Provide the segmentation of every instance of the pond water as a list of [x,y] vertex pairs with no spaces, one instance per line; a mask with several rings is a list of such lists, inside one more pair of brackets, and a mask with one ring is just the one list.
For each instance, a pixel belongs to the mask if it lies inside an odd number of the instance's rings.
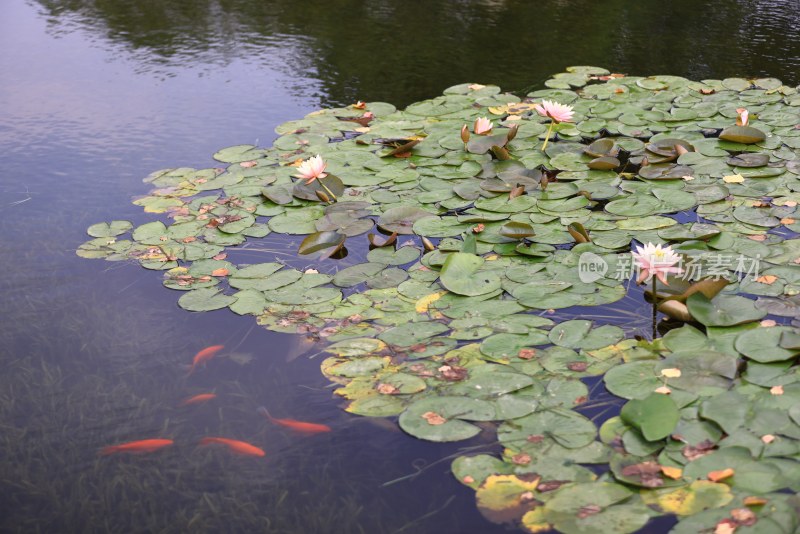
[[[226,310],[193,315],[176,307],[176,294],[162,287],[160,274],[132,264],[89,261],[74,256],[90,223],[115,219],[144,223],[152,219],[129,201],[150,189],[140,180],[156,169],[179,166],[208,167],[217,148],[242,143],[270,145],[277,125],[323,107],[347,105],[357,100],[391,102],[399,107],[438,95],[449,85],[469,81],[497,84],[507,90],[525,93],[568,65],[590,64],[632,74],[672,74],[694,79],[771,75],[792,86],[800,82],[800,21],[796,1],[689,2],[555,1],[540,5],[498,0],[421,3],[393,1],[305,2],[274,1],[120,2],[6,0],[0,4],[0,144],[4,158],[0,182],[0,264],[4,314],[0,330],[0,531],[106,531],[429,532],[498,532],[507,530],[484,519],[475,508],[474,495],[451,477],[448,460],[466,447],[419,442],[395,428],[342,412],[318,366],[322,359],[295,337],[269,332]],[[156,435],[176,440],[174,450],[150,457],[97,457],[102,446]],[[203,436],[231,436],[264,444],[266,461],[230,457],[196,445]],[[238,261],[294,260],[295,245],[273,237],[239,252]],[[264,404],[274,415],[330,424],[332,432],[302,437],[270,424],[255,411]],[[226,345],[226,356],[187,376],[186,366],[199,349],[216,344]],[[200,406],[180,407],[182,399],[212,390],[219,397]],[[496,444],[477,438],[465,446],[471,451],[493,451]],[[668,529],[669,521],[647,530]]]

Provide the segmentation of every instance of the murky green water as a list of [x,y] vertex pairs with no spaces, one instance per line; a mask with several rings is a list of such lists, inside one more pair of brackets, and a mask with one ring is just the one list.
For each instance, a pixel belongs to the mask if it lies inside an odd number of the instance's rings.
[[[769,75],[797,85],[800,60],[797,2],[548,2],[544,5],[502,1],[417,3],[411,2],[115,2],[5,0],[0,6],[0,145],[4,159],[0,174],[0,262],[3,317],[0,333],[0,530],[31,532],[160,531],[271,532],[487,532],[505,530],[484,520],[475,509],[473,495],[450,478],[448,457],[460,448],[419,442],[397,431],[341,412],[318,368],[320,358],[286,358],[304,351],[295,339],[252,327],[252,321],[226,312],[190,314],[175,307],[176,295],[161,286],[161,275],[132,265],[85,261],[73,255],[90,223],[109,219],[151,220],[129,201],[149,189],[140,180],[154,169],[182,165],[206,168],[215,149],[239,143],[270,144],[274,126],[324,106],[382,100],[401,106],[440,94],[443,88],[466,80],[498,84],[509,91],[536,87],[551,74],[573,64],[593,64],[632,74],[673,74],[694,78]],[[96,452],[105,445],[154,436],[175,439],[175,448],[149,457],[101,458]],[[236,458],[196,446],[205,435],[223,435],[260,443],[267,451],[267,461]],[[269,425],[255,411],[262,404],[278,416],[314,420],[334,427],[331,433],[303,438]],[[200,348],[221,343],[238,356],[221,358],[187,378],[184,366]],[[256,263],[291,254],[295,247],[268,239],[240,254]],[[184,398],[209,390],[219,395],[213,403],[186,408],[178,406]],[[386,482],[419,472],[419,477],[385,486]],[[492,443],[474,442],[475,450],[492,450]]]

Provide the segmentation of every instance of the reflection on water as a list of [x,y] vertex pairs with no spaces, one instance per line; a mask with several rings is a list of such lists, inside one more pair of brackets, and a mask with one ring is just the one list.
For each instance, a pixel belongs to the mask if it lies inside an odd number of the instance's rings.
[[[460,448],[419,442],[386,425],[340,412],[318,368],[320,358],[298,357],[294,339],[251,327],[251,320],[223,312],[190,314],[175,307],[176,293],[162,288],[159,275],[130,265],[86,261],[73,256],[88,224],[110,219],[150,220],[128,201],[148,188],[139,181],[152,170],[172,166],[209,167],[208,155],[223,146],[241,143],[270,144],[275,125],[326,105],[344,105],[357,99],[390,101],[400,106],[441,93],[442,88],[462,81],[494,82],[511,91],[533,86],[569,64],[595,64],[630,73],[665,73],[697,78],[768,74],[796,84],[799,64],[797,2],[564,1],[528,3],[519,1],[359,2],[206,0],[193,2],[53,0],[0,2],[0,144],[4,157],[0,181],[0,283],[4,312],[0,335],[0,531],[87,532],[184,531],[351,532],[487,532],[505,530],[480,518],[471,494],[448,475],[449,457]],[[97,457],[102,446],[151,437],[174,439],[175,447],[147,457]],[[252,441],[268,451],[263,463],[227,455],[224,450],[197,448],[200,438],[211,435]],[[334,432],[305,438],[271,425],[255,412],[263,404],[275,415],[329,424]],[[266,241],[236,252],[239,261],[270,261],[296,246]],[[220,342],[230,349],[189,378],[184,369],[198,349]],[[611,311],[610,323],[639,315],[640,299]],[[182,399],[213,390],[214,402],[180,408]],[[468,445],[484,451],[496,446],[478,439]],[[417,473],[417,477],[383,487],[384,483]],[[590,415],[607,417],[603,407]]]
[[292,1],[210,0],[187,3],[138,2],[42,1],[54,32],[68,31],[75,25],[85,26],[115,43],[139,63],[138,69],[169,75],[191,63],[210,70],[240,59],[257,68],[265,64],[288,75],[319,80],[319,87],[310,88],[304,83],[291,85],[291,93],[320,99],[321,104],[340,106],[361,99],[389,101],[400,106],[441,93],[442,88],[466,81],[495,83],[511,91],[539,84],[551,73],[562,71],[565,65],[590,64],[635,74],[665,73],[697,79],[769,74],[790,84],[798,82],[800,18],[797,1],[723,1],[697,2],[682,0],[670,2],[610,0],[603,2],[568,0],[532,3],[509,0],[470,2],[460,0],[420,3],[395,0],[326,2],[319,0],[304,2],[301,9]]

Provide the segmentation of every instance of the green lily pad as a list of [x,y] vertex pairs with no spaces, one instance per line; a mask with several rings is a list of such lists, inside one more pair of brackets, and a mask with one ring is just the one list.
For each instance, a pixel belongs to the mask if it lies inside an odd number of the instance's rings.
[[432,337],[443,333],[449,330],[449,327],[437,322],[422,322],[420,323],[407,323],[387,330],[377,337],[388,344],[404,347],[414,345]]
[[513,468],[499,459],[487,454],[480,454],[473,456],[461,456],[455,459],[451,465],[451,470],[456,479],[476,490],[490,475],[499,474],[510,474]]
[[365,282],[373,277],[386,268],[386,265],[382,263],[363,263],[348,267],[336,273],[332,279],[332,283],[340,287],[351,287]]
[[222,294],[220,289],[212,288],[200,288],[185,293],[178,301],[178,305],[184,309],[197,312],[215,310],[227,307],[237,301],[234,297]]
[[376,263],[381,263],[387,265],[404,265],[417,260],[420,254],[420,250],[414,247],[409,246],[405,246],[394,250],[388,247],[372,249],[367,256],[368,261]]
[[[599,532],[613,532],[623,534],[636,532],[648,522],[650,515],[646,506],[635,498],[631,492],[624,486],[607,482],[594,482],[592,483],[572,484],[561,489],[544,504],[543,517],[547,523],[552,524],[558,531],[567,534],[587,534]],[[533,519],[527,515],[522,521],[525,525]]]
[[106,223],[105,222],[94,224],[87,229],[87,233],[91,236],[99,238],[102,237],[111,237],[123,234],[131,230],[133,226],[129,221],[117,220]]
[[755,307],[755,302],[747,298],[735,295],[718,295],[710,300],[701,293],[695,293],[688,297],[686,303],[689,311],[693,317],[706,326],[732,326],[759,320],[765,316],[766,312],[760,310]]
[[445,442],[465,440],[475,436],[482,431],[479,427],[465,421],[481,421],[490,420],[495,417],[495,410],[488,402],[477,399],[455,396],[440,397],[423,399],[412,403],[400,416],[398,423],[404,431],[415,437],[429,441]]
[[405,409],[405,405],[400,399],[383,395],[378,395],[357,399],[350,403],[345,410],[353,414],[371,417],[388,417],[400,414]]
[[445,261],[440,274],[440,283],[448,290],[459,295],[472,296],[477,296],[490,293],[501,287],[501,279],[493,272],[481,269],[486,260],[476,255],[458,252],[450,254]]
[[411,207],[396,207],[385,211],[378,220],[378,226],[385,231],[390,233],[395,232],[399,234],[410,234],[414,233],[413,228],[415,221],[432,215],[431,213],[419,208]]
[[773,327],[769,328],[758,328],[741,333],[736,339],[735,345],[735,349],[750,359],[762,363],[767,363],[785,361],[794,358],[800,351],[796,349],[791,350],[780,347],[780,342],[783,335],[794,333],[793,329],[786,327]]
[[761,142],[766,139],[766,135],[762,131],[750,126],[738,126],[734,125],[727,128],[722,131],[718,137],[722,140],[744,144],[753,144]]
[[674,401],[667,395],[653,393],[642,399],[633,399],[624,405],[620,413],[622,420],[640,430],[647,441],[657,441],[663,439],[672,433],[680,417],[680,413]]
[[580,414],[564,408],[551,408],[528,415],[524,417],[505,422],[498,428],[498,439],[506,446],[518,450],[524,448],[527,443],[532,443],[540,439],[548,439],[564,447],[572,449],[584,447],[593,442],[598,431],[592,422]]
[[778,468],[772,465],[755,461],[747,449],[740,447],[726,447],[699,458],[688,464],[684,469],[685,476],[692,478],[705,478],[711,471],[721,471],[729,468],[733,469],[733,476],[725,480],[735,488],[760,494],[778,490],[785,486],[786,482]]

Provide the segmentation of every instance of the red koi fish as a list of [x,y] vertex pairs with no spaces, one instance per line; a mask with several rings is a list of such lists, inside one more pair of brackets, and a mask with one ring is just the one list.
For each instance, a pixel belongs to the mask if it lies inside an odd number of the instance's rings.
[[167,439],[148,439],[144,440],[136,441],[110,446],[104,447],[100,452],[101,455],[108,455],[116,453],[128,453],[137,454],[150,453],[156,451],[165,447],[173,445],[174,441]]
[[188,374],[192,374],[197,367],[206,363],[225,347],[223,345],[212,345],[201,350],[194,356],[193,361],[190,367]]
[[266,454],[264,450],[246,442],[219,437],[207,437],[200,440],[200,445],[218,444],[222,444],[228,447],[231,452],[241,455],[262,457]]
[[266,408],[262,406],[257,409],[258,413],[269,419],[274,424],[282,426],[304,434],[314,434],[328,432],[332,430],[328,425],[299,421],[291,419],[281,419],[272,417]]
[[216,393],[206,393],[202,394],[199,394],[186,399],[179,405],[184,406],[198,404],[206,402],[217,397]]

